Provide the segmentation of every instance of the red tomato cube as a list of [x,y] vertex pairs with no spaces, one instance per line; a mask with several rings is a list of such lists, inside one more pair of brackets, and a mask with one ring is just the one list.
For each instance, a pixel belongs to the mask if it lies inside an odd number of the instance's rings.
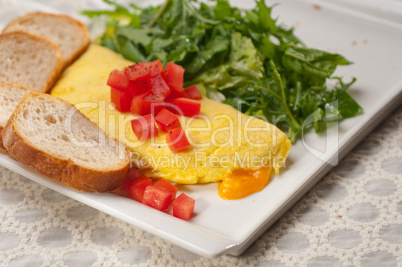
[[179,92],[183,91],[183,85],[184,73],[185,71],[183,67],[172,62],[168,62],[166,66],[166,76],[167,84],[169,85],[170,89]]
[[198,89],[196,85],[194,85],[187,87],[185,90],[185,91],[190,99],[198,100],[202,99],[202,96]]
[[190,144],[182,127],[180,127],[169,131],[166,137],[166,141],[170,149],[174,152],[179,152],[187,149],[190,145]]
[[163,100],[172,93],[168,86],[160,74],[154,78],[151,78],[149,84],[150,84],[150,88],[152,92],[152,94],[156,96],[160,96]]
[[194,211],[195,201],[195,200],[183,193],[173,202],[173,216],[184,220],[189,220],[192,216]]
[[158,114],[165,106],[165,102],[164,102],[162,97],[153,95],[149,95],[149,93],[144,93],[146,94],[135,96],[133,98],[131,104],[130,110],[133,114],[144,115],[153,114],[151,115]]
[[138,177],[140,177],[140,173],[138,168],[134,167],[130,167],[127,172],[125,177],[125,181],[124,182],[120,188],[121,189],[125,189],[126,187],[126,183],[133,180],[134,179]]
[[136,167],[130,167],[127,172],[125,180],[127,181],[129,180],[133,180],[133,179],[141,176],[140,173],[139,169]]
[[153,78],[159,76],[160,74],[162,78],[165,79],[165,73],[164,68],[160,60],[158,59],[150,63],[150,77]]
[[152,185],[152,181],[151,179],[147,177],[141,176],[142,177],[137,177],[130,180],[126,181],[126,189],[130,196],[135,200],[136,200],[142,203],[145,190],[148,186]]
[[128,86],[128,90],[130,91],[133,96],[141,95],[146,93],[149,92],[150,94],[150,87],[149,80],[138,80],[134,81],[130,81]]
[[127,89],[129,84],[129,81],[127,77],[123,72],[116,69],[110,73],[110,74],[107,81],[107,85],[108,85],[113,88],[120,90],[124,90],[123,91]]
[[152,114],[147,115],[131,121],[132,128],[134,132],[138,139],[143,141],[153,137],[158,136],[158,130],[155,123],[154,118]]
[[172,197],[171,201],[174,201],[175,197],[176,199],[177,188],[172,184],[166,180],[162,178],[153,184],[156,186],[167,190],[172,193]]
[[149,206],[162,211],[168,208],[170,204],[172,197],[172,193],[165,189],[154,185],[150,185],[146,187],[143,197],[142,203]]
[[133,81],[142,80],[148,80],[150,77],[150,66],[149,62],[139,62],[141,63],[136,63],[125,68],[124,71],[129,80]]
[[126,112],[130,111],[130,109],[133,96],[127,91],[120,90],[112,87],[111,90],[111,101],[115,106],[118,111],[122,112]]
[[172,129],[177,128],[181,126],[178,116],[166,109],[162,109],[157,115],[155,118],[155,120],[159,127],[161,129],[165,132],[167,132]]
[[[172,105],[176,106],[179,113],[179,115],[183,115],[189,117],[193,117],[197,118],[200,112],[201,106],[201,105],[200,101],[195,100],[186,98],[177,98],[172,101]],[[173,111],[172,111],[172,112],[176,113]]]
[[171,89],[171,93],[165,100],[165,102],[171,103],[177,98],[189,98],[188,94],[184,91],[184,90],[180,92],[172,90]]

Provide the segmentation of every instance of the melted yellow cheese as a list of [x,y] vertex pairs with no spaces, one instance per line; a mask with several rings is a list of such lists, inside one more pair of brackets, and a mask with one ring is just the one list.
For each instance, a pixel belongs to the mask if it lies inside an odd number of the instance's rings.
[[218,188],[218,193],[221,198],[229,200],[238,199],[243,198],[249,195],[261,191],[269,183],[270,177],[271,168],[267,167],[262,168],[257,170],[249,170],[239,169],[235,170],[226,177],[219,183]]
[[272,167],[276,172],[283,165],[288,154],[291,144],[287,136],[276,127],[262,120],[241,113],[230,106],[207,99],[201,100],[201,111],[200,118],[196,119],[185,117],[180,117],[181,124],[184,129],[191,144],[191,148],[179,153],[172,153],[165,141],[166,133],[160,131],[157,137],[143,142],[139,141],[132,131],[130,121],[138,116],[127,113],[119,113],[110,102],[110,88],[105,84],[112,69],[121,69],[132,63],[110,50],[96,45],[91,45],[87,51],[73,64],[64,71],[63,75],[51,91],[51,95],[62,98],[73,104],[104,130],[109,137],[117,139],[123,143],[132,151],[134,162],[146,176],[164,178],[172,182],[187,184],[215,182],[225,179],[233,172],[240,169],[254,171],[267,167]]

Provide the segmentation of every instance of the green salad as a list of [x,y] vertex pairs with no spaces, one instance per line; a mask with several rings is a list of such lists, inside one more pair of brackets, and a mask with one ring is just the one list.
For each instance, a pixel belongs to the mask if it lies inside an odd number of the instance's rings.
[[168,0],[160,6],[142,8],[133,4],[126,7],[109,0],[103,0],[111,6],[111,10],[91,11],[82,11],[85,15],[91,18],[107,16],[104,32],[96,42],[115,51],[133,62],[151,61],[159,59],[164,63],[174,62],[185,68],[185,86],[195,84],[203,94],[212,99],[226,103],[249,115],[256,116],[274,124],[287,133],[292,142],[296,141],[303,129],[313,127],[318,132],[325,130],[327,123],[339,121],[361,114],[363,110],[359,104],[348,94],[347,89],[355,82],[355,78],[345,83],[342,78],[332,76],[338,65],[347,65],[352,63],[340,55],[306,47],[294,34],[293,30],[279,24],[271,15],[272,7],[267,6],[263,0],[256,0],[256,7],[250,11],[230,6],[228,0],[214,0],[207,4],[194,0]]

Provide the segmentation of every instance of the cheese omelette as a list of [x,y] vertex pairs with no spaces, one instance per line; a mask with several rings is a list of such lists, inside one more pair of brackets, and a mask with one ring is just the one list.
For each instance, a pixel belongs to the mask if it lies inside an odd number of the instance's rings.
[[[230,106],[204,98],[201,102],[201,111],[199,119],[180,117],[181,124],[191,144],[190,148],[183,152],[177,153],[172,153],[165,141],[166,133],[160,131],[157,137],[144,142],[137,139],[131,128],[130,121],[138,116],[128,113],[119,113],[110,102],[110,88],[105,84],[112,69],[121,69],[133,63],[108,49],[97,45],[91,45],[85,53],[74,63],[66,69],[51,91],[51,95],[64,99],[75,105],[81,111],[106,132],[107,136],[121,141],[132,151],[133,163],[141,169],[143,175],[156,178],[164,178],[172,182],[187,184],[215,182],[222,181],[231,174],[241,171],[251,171],[250,174],[242,173],[246,178],[250,175],[256,175],[255,171],[272,168],[277,172],[284,163],[290,149],[291,143],[287,136],[275,126],[260,119],[243,114]],[[269,171],[264,174],[269,177]]]

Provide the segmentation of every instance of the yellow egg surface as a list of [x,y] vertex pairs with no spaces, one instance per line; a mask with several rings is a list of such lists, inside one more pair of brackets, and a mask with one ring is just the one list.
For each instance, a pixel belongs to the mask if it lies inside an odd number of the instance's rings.
[[96,45],[91,45],[85,53],[68,68],[64,72],[51,91],[51,95],[64,99],[75,105],[81,111],[106,132],[107,136],[118,140],[123,143],[132,151],[133,163],[140,168],[145,177],[164,178],[172,182],[187,184],[214,182],[221,181],[235,170],[258,170],[265,167],[273,168],[276,172],[283,166],[290,149],[291,143],[287,136],[275,126],[257,118],[243,114],[230,106],[204,98],[201,102],[201,112],[199,118],[191,118],[180,116],[181,124],[191,145],[186,151],[174,153],[170,150],[166,142],[166,133],[160,130],[157,137],[143,141],[138,140],[131,128],[131,120],[139,116],[128,113],[121,113],[114,109],[114,105],[110,101],[110,88],[105,84],[112,69],[122,69],[132,63],[109,49]]

